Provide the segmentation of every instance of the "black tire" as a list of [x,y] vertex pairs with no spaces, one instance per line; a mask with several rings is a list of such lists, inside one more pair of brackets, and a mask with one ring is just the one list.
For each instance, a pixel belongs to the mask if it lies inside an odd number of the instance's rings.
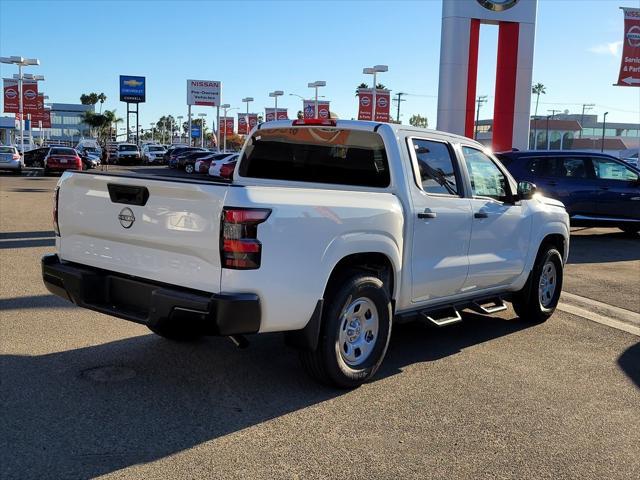
[[185,173],[189,174],[193,174],[195,170],[194,165],[189,163],[185,165]]
[[624,225],[619,227],[623,232],[629,235],[634,235],[638,234],[639,231],[640,233],[640,225]]
[[44,168],[44,164],[42,160],[38,160],[33,163],[34,167],[39,168]]
[[[386,354],[392,329],[392,307],[388,292],[381,280],[366,273],[355,273],[330,286],[325,297],[325,307],[323,311],[319,342],[316,351],[304,350],[300,352],[301,363],[311,377],[325,384],[349,389],[358,387],[373,377],[380,366]],[[366,318],[366,313],[372,311],[366,305],[374,305],[378,318],[377,334],[370,352],[361,363],[350,365],[346,362],[341,351],[342,345],[339,344],[340,331],[346,332],[347,320],[342,315],[346,308],[360,301],[366,301],[362,316]],[[358,337],[365,341],[368,333],[364,327]],[[359,348],[354,348],[356,354]]]
[[[524,287],[513,296],[512,303],[515,311],[521,320],[532,323],[542,323],[552,316],[558,304],[562,289],[563,279],[563,266],[562,257],[559,251],[553,245],[547,244],[543,244],[539,251],[534,266]],[[548,282],[554,284],[553,294],[544,295],[547,297],[544,303],[540,297],[540,287],[543,271],[550,262],[555,270],[555,278],[553,282]]]
[[179,342],[188,342],[198,340],[202,335],[193,325],[167,322],[152,326],[147,327],[154,333],[168,340]]

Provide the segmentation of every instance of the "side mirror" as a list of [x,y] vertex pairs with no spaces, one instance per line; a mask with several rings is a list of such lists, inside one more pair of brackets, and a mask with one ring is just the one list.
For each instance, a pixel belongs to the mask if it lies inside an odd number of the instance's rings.
[[521,200],[527,200],[531,199],[536,192],[537,189],[535,184],[527,181],[522,181],[518,183],[517,190],[518,198]]

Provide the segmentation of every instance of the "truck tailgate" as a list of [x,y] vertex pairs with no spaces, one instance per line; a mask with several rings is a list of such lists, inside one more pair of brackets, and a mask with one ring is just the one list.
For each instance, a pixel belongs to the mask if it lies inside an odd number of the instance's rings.
[[60,182],[58,219],[60,231],[58,250],[61,259],[147,279],[219,294],[221,274],[219,245],[220,239],[220,217],[229,185],[203,182],[179,182],[168,180],[99,174],[73,173],[64,175]]

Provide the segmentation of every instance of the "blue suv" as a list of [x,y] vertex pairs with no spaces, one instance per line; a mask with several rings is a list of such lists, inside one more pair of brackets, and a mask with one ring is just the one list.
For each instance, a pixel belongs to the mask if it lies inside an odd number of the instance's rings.
[[640,171],[626,163],[606,154],[572,151],[512,151],[500,153],[496,155],[518,181],[528,181],[536,184],[538,190],[546,196],[562,201],[569,213],[572,226],[603,227],[617,227],[628,233],[637,233],[640,229]]

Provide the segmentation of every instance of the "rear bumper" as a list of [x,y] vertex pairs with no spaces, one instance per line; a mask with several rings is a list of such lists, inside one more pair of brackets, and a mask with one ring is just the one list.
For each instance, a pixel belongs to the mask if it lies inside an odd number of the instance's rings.
[[259,297],[254,294],[212,294],[173,286],[127,276],[113,272],[62,261],[54,254],[44,256],[41,261],[43,282],[51,293],[72,302],[81,307],[89,309],[152,327],[162,324],[177,322],[195,324],[203,334],[224,336],[255,333],[259,332],[261,319]]
[[21,170],[23,166],[22,162],[19,160],[12,160],[8,162],[0,162],[0,170]]

